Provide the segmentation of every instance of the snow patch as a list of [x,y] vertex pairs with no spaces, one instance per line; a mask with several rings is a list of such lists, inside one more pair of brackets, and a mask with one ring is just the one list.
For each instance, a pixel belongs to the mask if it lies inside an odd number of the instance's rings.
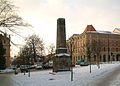
[[[119,66],[120,66],[120,64],[115,64],[115,63],[113,64],[102,64],[100,65],[100,69],[97,69],[99,68],[95,65],[92,65],[92,71],[90,74],[90,66],[86,66],[80,67],[82,66],[77,66],[73,68],[73,81],[71,81],[71,71],[64,72],[52,73],[52,70],[44,70],[35,72],[31,72],[30,78],[29,76],[28,78],[28,73],[25,74],[27,75],[25,75],[21,73],[20,73],[17,75],[15,75],[11,77],[14,83],[14,86],[90,86],[90,83],[93,81],[104,77],[108,74],[114,70]],[[119,84],[119,81],[115,81],[115,82],[112,83],[115,84],[113,83]],[[120,86],[120,85],[118,85],[116,86]]]

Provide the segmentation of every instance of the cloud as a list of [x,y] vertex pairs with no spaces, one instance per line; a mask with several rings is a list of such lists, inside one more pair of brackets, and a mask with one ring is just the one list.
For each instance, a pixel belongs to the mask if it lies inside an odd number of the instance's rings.
[[87,25],[90,24],[92,24],[96,29],[103,30],[111,30],[111,31],[116,27],[120,27],[120,15],[120,4],[119,6],[120,1],[118,0],[15,0],[15,5],[19,7],[20,7],[20,15],[29,22],[33,24],[36,33],[38,33],[46,42],[46,43],[50,42],[54,42],[55,44],[56,36],[56,24],[57,18],[62,17],[64,17],[66,20],[66,26],[67,38],[76,33],[82,33]]
[[[49,24],[49,21],[52,21],[52,25],[57,23],[56,22],[57,18],[61,17],[65,17],[67,22],[66,25],[69,29],[71,31],[74,33],[79,30],[79,34],[80,33],[84,30],[81,30],[81,28],[83,29],[85,28],[87,24],[91,24],[100,26],[109,25],[113,24],[114,26],[114,23],[118,25],[120,21],[117,19],[119,19],[120,11],[119,13],[120,7],[118,3],[120,2],[119,0],[84,0],[19,0],[18,2],[17,0],[17,5],[20,6],[21,15],[29,21],[33,23],[33,25],[38,25],[36,24],[42,25],[39,23],[43,21],[48,24]],[[49,29],[50,27],[49,28],[45,27],[45,28]],[[53,28],[52,26],[51,28]],[[74,31],[73,29],[74,27]]]

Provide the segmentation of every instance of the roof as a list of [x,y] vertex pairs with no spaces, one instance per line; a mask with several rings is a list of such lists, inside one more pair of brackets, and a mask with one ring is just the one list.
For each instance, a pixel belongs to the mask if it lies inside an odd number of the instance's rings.
[[94,27],[91,25],[87,25],[87,26],[84,31],[83,33],[90,31],[96,31]]
[[54,55],[56,56],[71,56],[69,54],[65,53],[61,53],[59,54]]
[[120,31],[120,28],[114,28],[116,29]]
[[115,32],[120,33],[120,28],[116,28],[112,31]]
[[74,34],[67,40],[74,39],[72,38],[77,37],[81,35],[79,34]]
[[91,31],[93,32],[87,31],[91,33],[95,33],[108,34],[115,34],[120,35],[120,33],[107,31],[100,31],[96,30],[98,31]]

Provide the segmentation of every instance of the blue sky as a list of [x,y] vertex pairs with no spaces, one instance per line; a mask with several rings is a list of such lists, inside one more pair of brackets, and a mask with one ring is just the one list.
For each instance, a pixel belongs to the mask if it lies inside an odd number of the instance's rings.
[[95,28],[96,30],[100,30],[113,31],[115,27],[116,28],[119,28],[120,26],[120,0],[13,0],[15,5],[20,8],[18,12],[20,16],[21,16],[27,21],[32,24],[34,28],[32,29],[35,30],[29,33],[27,31],[23,32],[27,35],[34,33],[38,34],[44,41],[47,47],[50,43],[56,43],[56,24],[57,18],[58,18],[62,17],[66,19],[66,33],[67,31],[66,37],[68,38],[73,34],[79,34],[83,32],[87,25],[88,25],[92,24]]

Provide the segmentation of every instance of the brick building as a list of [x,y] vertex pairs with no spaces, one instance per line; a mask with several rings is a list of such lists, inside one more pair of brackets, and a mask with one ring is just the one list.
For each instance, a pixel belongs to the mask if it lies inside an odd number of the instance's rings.
[[0,41],[2,41],[3,46],[6,50],[6,55],[5,53],[6,61],[6,67],[10,67],[10,35],[8,38],[6,34],[2,35],[1,33],[0,35]]
[[67,41],[67,45],[68,51],[71,55],[71,50],[72,52],[72,60],[73,64],[75,64],[77,60],[84,60],[89,61],[90,58],[93,63],[102,62],[119,61],[120,61],[120,33],[116,32],[104,31],[99,31],[95,30],[95,29],[92,25],[88,25],[85,29],[83,33],[81,34],[75,34],[70,37]]

